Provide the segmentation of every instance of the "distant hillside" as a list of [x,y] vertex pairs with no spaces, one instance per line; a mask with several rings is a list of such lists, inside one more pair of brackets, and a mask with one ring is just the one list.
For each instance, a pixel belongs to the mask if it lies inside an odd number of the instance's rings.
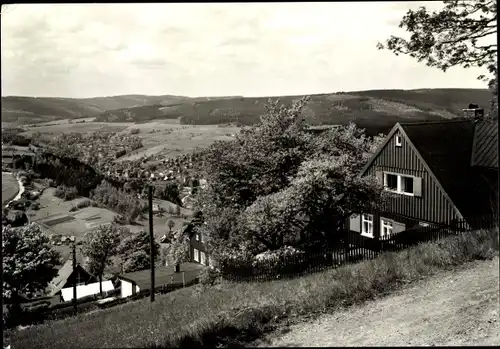
[[[154,105],[159,105],[166,106],[172,104],[185,102],[208,101],[213,99],[236,98],[234,97],[206,97],[194,98],[168,95],[158,96],[134,95],[123,95],[119,96],[101,97],[79,99],[66,98],[24,97],[12,96],[2,97],[2,123],[8,123],[18,125],[39,123],[63,119],[70,119],[86,117],[93,117],[101,114],[109,110],[123,109]],[[154,115],[154,118],[162,116],[160,115]]]
[[[396,122],[449,119],[461,115],[461,109],[465,107],[471,102],[487,107],[491,94],[487,89],[424,89],[422,90],[380,90],[345,92],[330,94],[312,95],[310,104],[305,108],[304,112],[310,124],[344,124],[350,121],[356,122],[360,127],[367,128],[370,133],[386,132]],[[179,117],[182,124],[215,124],[232,123],[242,125],[250,125],[259,121],[259,117],[265,112],[264,106],[268,103],[269,98],[278,98],[284,103],[289,103],[302,96],[247,98],[240,97],[209,100],[192,100],[173,103],[167,106],[149,106],[152,108],[134,108],[127,110],[109,111],[97,117],[95,121],[136,121],[141,122],[155,118],[175,118]]]
[[[284,103],[289,103],[302,96],[266,97],[253,98],[237,97],[206,97],[194,98],[168,95],[158,96],[127,95],[84,99],[12,97],[2,97],[2,122],[12,120],[22,123],[32,123],[65,118],[75,118],[85,116],[96,116],[96,121],[109,122],[142,122],[155,119],[165,119],[180,118],[181,124],[212,124],[233,123],[241,125],[248,125],[256,123],[265,110],[264,105],[268,103],[269,98],[278,98]],[[402,122],[412,120],[437,120],[453,118],[460,115],[461,109],[472,103],[487,107],[492,94],[486,89],[421,89],[419,90],[381,90],[342,92],[330,94],[311,95],[311,101],[304,112],[311,124],[344,124],[351,120],[365,128],[370,128],[371,132],[384,132],[396,122]]]

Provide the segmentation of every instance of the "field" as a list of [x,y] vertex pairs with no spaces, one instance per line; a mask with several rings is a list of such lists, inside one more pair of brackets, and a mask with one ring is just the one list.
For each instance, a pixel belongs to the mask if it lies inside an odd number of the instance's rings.
[[[79,202],[87,199],[82,197],[69,201],[65,201],[59,198],[54,195],[55,188],[47,188],[39,198],[40,209],[27,212],[32,220],[41,223],[45,231],[52,235],[75,236],[76,243],[81,241],[86,232],[100,225],[104,225],[112,223],[114,217],[119,215],[111,210],[95,207],[86,207],[70,213],[70,208]],[[186,222],[193,213],[189,210],[181,207],[181,218],[165,213],[163,215],[155,214],[153,220],[155,240],[159,242],[160,238],[169,230],[167,223],[170,220],[174,221],[174,230],[180,228],[183,222]],[[149,223],[147,214],[145,214],[142,220],[138,219],[136,224],[132,225],[124,225],[132,232],[137,232],[141,230],[149,231]],[[63,258],[63,263],[70,255],[72,247],[65,245],[55,246],[56,250],[62,254]],[[155,199],[154,202],[167,211],[169,207],[174,207],[175,205],[169,201]]]
[[[306,314],[312,314],[339,309],[382,296],[387,293],[429,275],[439,273],[478,259],[491,259],[498,255],[498,230],[476,232],[431,243],[426,243],[398,253],[387,253],[375,259],[293,279],[254,283],[224,283],[201,290],[193,287],[158,296],[153,304],[147,299],[132,302],[105,310],[81,315],[61,321],[54,321],[20,330],[10,330],[5,335],[5,342],[15,348],[85,347],[197,347],[202,344],[211,347],[221,344],[227,346],[239,341],[250,341],[262,336],[266,330],[275,328],[280,324]],[[353,331],[359,331],[359,327],[354,326]],[[67,334],[78,333],[77,336]]]
[[132,129],[139,129],[140,133],[136,135],[142,139],[143,143],[143,147],[116,160],[117,162],[137,159],[143,156],[161,155],[167,158],[189,153],[197,148],[205,148],[212,144],[215,140],[226,140],[234,138],[230,135],[239,133],[240,127],[222,127],[215,125],[204,125],[200,126],[186,125],[181,125],[170,120],[156,120],[150,122],[137,124],[133,123],[116,123],[96,122],[74,123],[65,123],[61,121],[58,124],[45,126],[44,124],[40,124],[33,128],[29,128],[23,135],[29,136],[36,132],[43,134],[55,134],[75,132],[81,133],[104,132],[116,132],[120,134],[129,134]]
[[10,173],[6,172],[2,172],[2,206],[4,206],[18,194],[19,188],[18,183],[15,177]]

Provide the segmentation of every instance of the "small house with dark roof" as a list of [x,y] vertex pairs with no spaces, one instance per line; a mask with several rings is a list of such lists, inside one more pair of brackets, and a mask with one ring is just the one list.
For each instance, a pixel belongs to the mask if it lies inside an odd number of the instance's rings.
[[395,125],[379,148],[361,171],[360,176],[374,176],[384,185],[385,189],[393,193],[380,211],[355,214],[348,219],[348,229],[368,237],[382,237],[410,229],[415,225],[442,224],[451,225],[455,222],[464,220],[470,224],[476,217],[497,213],[498,207],[498,123],[494,121],[487,121],[475,118],[433,122],[399,123]]
[[[173,285],[177,286],[185,284],[190,284],[194,283],[200,272],[204,268],[202,265],[195,263],[184,263],[180,265],[180,271],[176,273],[173,267],[164,267],[164,266],[155,268],[155,289],[158,287],[167,287],[167,285]],[[147,269],[123,274],[118,276],[121,287],[121,297],[123,298],[133,296],[140,292],[149,291],[151,290],[151,273],[150,269]]]
[[[88,296],[100,293],[100,287],[98,279],[93,275],[85,270],[79,263],[73,268],[72,260],[70,258],[57,272],[57,274],[48,286],[46,291],[47,295],[52,297],[58,295],[60,296],[62,301],[70,301],[73,297],[73,288],[75,281],[77,288],[77,299]],[[108,292],[114,290],[112,282],[103,278],[102,287],[103,292]]]

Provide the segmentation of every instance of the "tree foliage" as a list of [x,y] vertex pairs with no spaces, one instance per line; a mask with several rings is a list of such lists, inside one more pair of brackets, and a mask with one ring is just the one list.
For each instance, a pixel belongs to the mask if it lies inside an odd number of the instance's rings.
[[36,224],[32,223],[18,228],[13,228],[9,226],[2,226],[2,246],[3,268],[3,297],[6,299],[11,299],[18,295],[24,294],[30,297],[45,289],[54,276],[53,268],[59,261],[59,254],[53,250],[48,237]]
[[358,177],[359,172],[381,141],[380,137],[371,138],[365,137],[363,131],[351,124],[316,135],[309,134],[301,110],[307,103],[308,99],[300,99],[288,108],[277,101],[271,102],[259,124],[243,131],[235,140],[215,143],[205,153],[205,174],[208,185],[206,189],[199,191],[196,208],[203,211],[204,223],[196,228],[206,237],[212,255],[224,256],[237,255],[241,258],[268,250],[275,250],[285,246],[295,246],[311,243],[316,240],[328,241],[337,236],[344,220],[352,212],[372,209],[381,202],[383,188],[372,179]]
[[[455,66],[461,66],[465,68],[485,66],[491,75],[489,79],[489,86],[492,91],[496,91],[497,77],[497,46],[495,38],[497,31],[497,2],[492,0],[461,1],[453,0],[443,1],[444,7],[439,11],[430,12],[424,6],[415,11],[409,10],[400,22],[399,27],[404,29],[411,34],[409,41],[403,37],[391,36],[384,44],[378,43],[378,49],[389,49],[397,55],[404,54],[417,59],[419,62],[424,61],[429,66],[436,67],[444,71]],[[493,105],[490,112],[494,114],[496,109],[496,100]],[[487,79],[482,74],[479,79]]]
[[[143,230],[137,233],[132,233],[122,240],[117,249],[117,255],[122,262],[123,272],[131,272],[150,268],[150,240],[149,233]],[[158,243],[154,242],[154,259],[156,260],[159,254],[160,247]]]
[[123,215],[129,223],[133,222],[146,208],[146,203],[136,197],[134,194],[128,193],[123,189],[117,189],[108,182],[103,180],[101,184],[94,189],[91,193],[90,198],[94,201]]
[[82,245],[82,252],[84,256],[88,257],[88,262],[87,267],[89,272],[99,277],[101,295],[102,293],[102,276],[106,267],[112,262],[111,258],[116,254],[117,248],[120,242],[120,236],[123,232],[119,226],[112,224],[113,225],[100,226],[86,233],[85,233]]

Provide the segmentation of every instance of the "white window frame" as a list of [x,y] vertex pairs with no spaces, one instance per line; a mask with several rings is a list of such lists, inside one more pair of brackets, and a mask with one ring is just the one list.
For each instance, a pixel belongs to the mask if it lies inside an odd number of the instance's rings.
[[[383,218],[381,218],[380,227],[381,225],[380,233],[380,237],[382,238],[389,237],[394,234],[393,233],[394,225],[394,221],[389,219]],[[388,229],[388,233],[384,233],[384,229]]]
[[206,265],[206,253],[204,251],[200,251],[200,262],[201,264]]
[[[374,237],[373,232],[373,215],[369,214],[362,214],[361,217],[361,235],[372,238]],[[365,231],[365,221],[368,225],[368,231]]]
[[200,239],[200,237],[198,233],[196,233],[196,241],[199,241]]
[[194,261],[199,262],[199,250],[195,248],[193,248],[193,252],[194,256],[193,257]]
[[396,147],[402,147],[402,136],[400,135],[396,135],[395,142]]
[[[383,181],[385,190],[399,194],[410,196],[414,196],[416,194],[403,191],[403,178],[408,178],[412,179],[413,183],[413,187],[415,184],[415,177],[410,175],[406,175],[390,172],[383,172]],[[397,190],[393,190],[393,189],[387,187],[387,175],[392,175],[397,176]]]

